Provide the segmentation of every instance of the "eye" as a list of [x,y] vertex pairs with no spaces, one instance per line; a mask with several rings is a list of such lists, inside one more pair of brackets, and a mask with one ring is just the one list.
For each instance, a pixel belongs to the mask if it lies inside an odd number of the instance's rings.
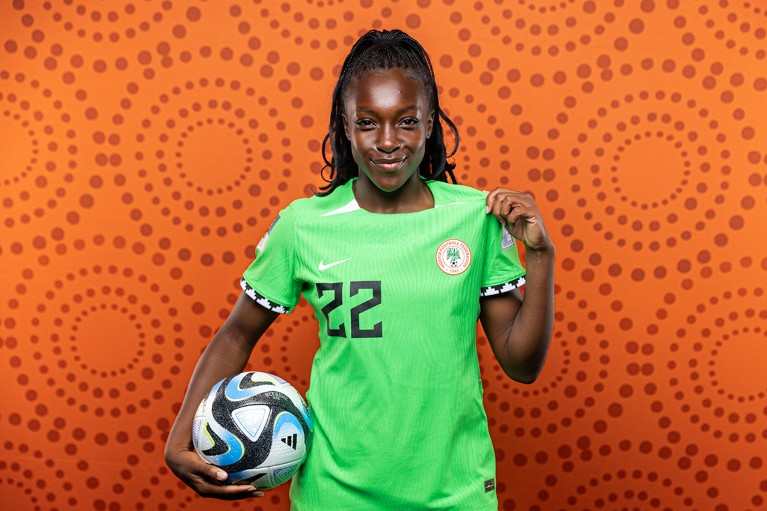
[[420,122],[418,118],[412,117],[407,117],[401,121],[401,124],[407,127],[411,127],[415,126]]
[[374,123],[372,120],[368,119],[359,119],[355,121],[356,125],[361,128],[370,128],[374,127]]

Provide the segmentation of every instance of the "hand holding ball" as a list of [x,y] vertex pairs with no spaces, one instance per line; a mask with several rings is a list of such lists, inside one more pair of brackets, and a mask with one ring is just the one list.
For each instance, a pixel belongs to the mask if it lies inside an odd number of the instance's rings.
[[261,372],[245,372],[218,382],[200,404],[195,415],[193,426],[193,442],[195,449],[203,460],[219,467],[229,474],[228,484],[249,484],[260,489],[273,488],[288,481],[296,472],[305,459],[311,446],[313,426],[309,409],[298,391],[286,381],[274,375]]

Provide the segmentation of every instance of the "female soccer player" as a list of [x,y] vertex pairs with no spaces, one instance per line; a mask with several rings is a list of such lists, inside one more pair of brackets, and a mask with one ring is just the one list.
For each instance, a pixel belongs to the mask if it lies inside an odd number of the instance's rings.
[[[308,458],[290,484],[292,510],[496,510],[498,505],[495,489],[495,460],[482,401],[482,388],[476,349],[476,323],[479,318],[501,368],[514,380],[528,384],[536,379],[545,361],[553,324],[553,274],[555,249],[532,197],[502,187],[488,193],[446,182],[455,165],[448,163],[441,121],[456,129],[440,107],[432,66],[422,46],[400,30],[367,32],[354,46],[345,61],[333,95],[328,139],[331,150],[329,184],[314,197],[296,200],[282,211],[258,245],[256,259],[242,276],[243,291],[231,313],[200,358],[166,446],[165,459],[173,472],[200,495],[233,500],[261,494],[249,486],[225,484],[226,472],[200,461],[190,442],[194,411],[202,398],[217,380],[243,371],[255,344],[279,314],[289,312],[302,294],[315,310],[321,342],[313,363],[308,400],[313,413],[315,436]],[[519,262],[516,244],[525,244],[527,270]],[[525,283],[524,300],[518,288]]]

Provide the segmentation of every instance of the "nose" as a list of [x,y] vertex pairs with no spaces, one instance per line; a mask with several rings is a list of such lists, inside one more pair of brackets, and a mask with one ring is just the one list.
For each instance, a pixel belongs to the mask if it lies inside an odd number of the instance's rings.
[[376,142],[376,146],[379,151],[386,153],[390,153],[400,148],[400,143],[397,137],[395,127],[388,125],[383,125],[379,132],[379,136]]

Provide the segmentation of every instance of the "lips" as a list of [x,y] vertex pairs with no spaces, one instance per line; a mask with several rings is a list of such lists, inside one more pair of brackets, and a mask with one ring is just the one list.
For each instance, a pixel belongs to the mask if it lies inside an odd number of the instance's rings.
[[385,171],[395,171],[401,167],[406,158],[400,158],[396,159],[373,159],[372,161],[376,166]]

